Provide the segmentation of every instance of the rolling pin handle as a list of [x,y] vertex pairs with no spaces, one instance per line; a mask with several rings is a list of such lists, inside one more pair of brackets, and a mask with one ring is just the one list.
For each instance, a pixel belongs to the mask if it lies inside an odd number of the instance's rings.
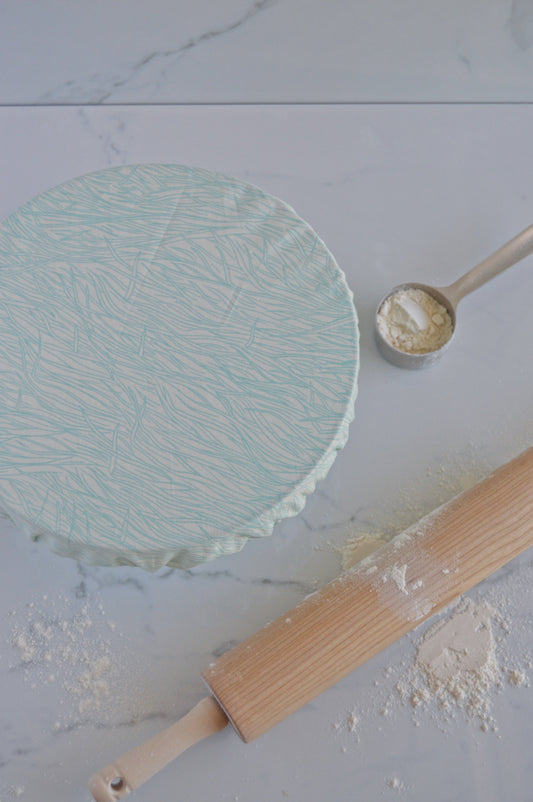
[[204,738],[224,728],[228,722],[228,718],[213,697],[205,697],[189,713],[173,725],[114,761],[92,777],[89,782],[89,789],[96,802],[116,802],[144,783],[188,748]]

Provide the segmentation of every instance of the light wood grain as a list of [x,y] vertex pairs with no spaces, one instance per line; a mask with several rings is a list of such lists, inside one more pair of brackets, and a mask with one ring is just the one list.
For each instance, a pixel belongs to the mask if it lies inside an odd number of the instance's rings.
[[114,802],[121,799],[144,783],[193,744],[225,727],[228,720],[214,699],[207,697],[199,702],[189,713],[173,725],[114,761],[92,777],[89,783],[89,788],[96,802]]
[[202,676],[244,741],[251,741],[288,716],[427,618],[444,607],[533,544],[533,452],[531,448],[379,550],[373,559],[362,563],[338,578],[210,665]]
[[229,719],[243,740],[250,741],[265,732],[433,614],[444,607],[533,544],[533,447],[442,507],[379,550],[376,554],[351,569],[210,665],[202,675],[217,700],[206,698],[175,725],[108,765],[91,779],[90,789],[96,802],[113,802],[127,795],[194,743],[223,728]]

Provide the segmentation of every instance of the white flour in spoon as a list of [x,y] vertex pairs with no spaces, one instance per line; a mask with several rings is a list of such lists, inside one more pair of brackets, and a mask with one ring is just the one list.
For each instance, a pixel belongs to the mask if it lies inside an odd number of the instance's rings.
[[419,354],[431,352],[440,348],[450,339],[453,330],[451,318],[444,306],[423,289],[407,288],[393,293],[385,299],[378,310],[377,321],[378,329],[385,341],[397,349],[406,353]]

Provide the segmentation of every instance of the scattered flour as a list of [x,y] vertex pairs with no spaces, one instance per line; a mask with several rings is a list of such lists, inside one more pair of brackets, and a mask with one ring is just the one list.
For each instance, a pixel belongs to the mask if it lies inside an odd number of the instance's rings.
[[386,536],[381,532],[362,532],[349,538],[338,550],[341,557],[342,570],[347,570],[375,552],[379,548],[388,542]]
[[515,669],[511,669],[508,674],[508,680],[510,684],[516,687],[523,686],[528,686],[529,684],[527,676],[524,671]]
[[[383,670],[383,679],[378,691],[366,697],[363,704],[358,703],[357,728],[352,727],[350,716],[345,716],[336,727],[338,732],[355,733],[357,742],[361,742],[370,719],[378,726],[403,708],[413,711],[413,723],[418,727],[426,717],[446,732],[455,720],[461,719],[477,727],[482,732],[498,733],[498,725],[492,711],[494,697],[507,689],[517,692],[530,687],[530,676],[533,665],[530,638],[533,616],[524,616],[523,601],[533,585],[533,567],[527,567],[522,570],[514,568],[507,581],[506,569],[502,569],[502,580],[488,584],[480,601],[478,591],[473,591],[446,611],[406,636],[413,657],[406,656],[401,664],[387,665]],[[344,568],[352,567],[360,554],[367,573],[371,572],[377,584],[384,582],[372,560],[372,545],[375,551],[389,541],[390,537],[378,532],[352,535],[341,552]],[[386,580],[394,581],[401,592],[416,596],[424,586],[422,578],[407,581],[405,565],[397,563],[387,573]],[[443,575],[451,574],[457,569],[452,566],[442,568]],[[475,483],[467,480],[465,489]],[[364,551],[357,551],[362,544]]]
[[[102,605],[85,603],[72,612],[72,600],[60,597],[56,602],[45,599],[30,603],[21,611],[12,611],[11,645],[19,661],[11,664],[12,670],[21,669],[32,689],[48,686],[57,686],[62,694],[62,711],[53,727],[57,730],[97,713],[100,722],[111,707],[111,696],[116,699],[119,686],[119,667],[115,656],[116,650],[105,636],[106,630],[114,630],[114,624],[108,620]],[[111,695],[110,682],[117,686]]]
[[[533,585],[533,565],[520,558],[511,569],[505,568],[450,607],[405,636],[401,656],[396,648],[394,662],[385,663],[387,652],[376,658],[380,680],[371,690],[368,685],[352,699],[357,708],[357,726],[353,727],[349,713],[340,717],[334,729],[341,742],[341,751],[348,754],[364,745],[366,735],[373,741],[376,735],[395,726],[395,720],[408,714],[414,727],[433,727],[447,735],[456,734],[457,726],[466,725],[483,737],[501,738],[503,729],[495,717],[496,699],[504,693],[517,694],[528,692],[533,666],[531,638],[533,615],[524,611],[524,600],[530,598]],[[350,522],[345,547],[337,548],[345,571],[360,562],[363,572],[372,575],[377,587],[382,580],[372,554],[393,539],[399,550],[407,535],[416,534],[416,524],[441,505],[487,476],[493,468],[467,442],[463,453],[442,457],[426,469],[426,478],[396,490],[387,507],[381,507],[372,515],[366,509]],[[414,597],[425,591],[423,577],[402,576],[403,561],[398,560],[394,579],[400,591],[405,590]],[[384,777],[385,786],[392,791],[405,791],[406,785],[396,777]],[[457,572],[456,564],[442,565],[442,575],[447,576]]]
[[[474,445],[466,442],[461,452],[443,453],[424,468],[423,473],[388,490],[388,504],[383,504],[382,498],[375,509],[362,511],[352,520],[339,527],[338,535],[343,541],[332,546],[340,554],[343,571],[348,569],[394,538],[399,547],[404,532],[446,502],[487,476],[495,466],[479,453]],[[524,447],[518,442],[515,449],[516,453]]]
[[[405,659],[401,665],[385,666],[382,683],[374,682],[375,687],[382,686],[384,694],[376,694],[372,701],[367,703],[367,709],[358,706],[356,741],[360,743],[369,719],[375,723],[390,718],[403,707],[413,711],[415,726],[420,726],[424,716],[445,732],[459,718],[478,727],[479,731],[498,733],[498,724],[492,712],[493,696],[509,688],[529,688],[528,670],[533,669],[533,660],[528,652],[530,625],[524,626],[521,645],[519,635],[509,624],[509,613],[505,608],[512,601],[501,593],[487,593],[484,600],[477,601],[469,597],[464,597],[421,635],[416,632],[408,636],[413,648],[413,657]],[[336,727],[337,731],[354,732],[349,715]],[[515,636],[514,645],[515,656],[511,656],[512,646],[509,642],[511,634]],[[516,590],[516,600],[521,594]]]
[[[395,548],[400,549],[413,535],[424,519],[430,518],[444,504],[488,475],[493,467],[482,459],[471,445],[467,443],[462,454],[442,455],[425,469],[425,476],[419,476],[409,484],[405,483],[396,489],[387,506],[381,505],[372,515],[366,511],[364,518],[344,524],[339,534],[344,536],[344,541],[329,546],[340,555],[342,570],[348,570],[394,539]],[[443,574],[451,573],[453,566],[443,568]]]
[[356,729],[359,719],[357,715],[353,712],[351,712],[348,717],[348,728],[350,732],[354,732]]
[[406,573],[407,565],[405,564],[400,566],[395,564],[390,570],[390,578],[394,581],[398,588],[403,594],[408,595],[408,591],[406,585]]
[[387,784],[388,788],[393,789],[391,790],[402,791],[404,788],[404,784],[399,778],[395,777],[387,780]]
[[447,620],[438,623],[428,631],[418,647],[414,668],[415,676],[411,682],[414,689],[411,695],[411,703],[416,705],[429,700],[433,697],[446,707],[454,703],[461,706],[470,715],[477,717],[486,723],[490,708],[489,692],[501,682],[501,670],[496,659],[495,646],[490,620],[497,612],[485,602],[474,603],[467,597]]

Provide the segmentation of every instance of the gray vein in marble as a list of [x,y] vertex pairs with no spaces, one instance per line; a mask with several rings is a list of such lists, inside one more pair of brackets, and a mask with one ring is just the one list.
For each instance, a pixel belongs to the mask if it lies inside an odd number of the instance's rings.
[[[219,581],[228,580],[235,583],[252,586],[259,586],[293,590],[305,595],[316,590],[316,580],[304,579],[278,579],[270,577],[254,577],[246,578],[239,576],[227,569],[214,569],[201,566],[195,569],[164,569],[154,576],[155,580],[193,581]],[[73,591],[76,597],[82,599],[90,599],[94,592],[103,590],[107,588],[122,587],[144,594],[148,591],[141,569],[130,569],[140,571],[137,576],[122,576],[112,572],[117,569],[105,569],[84,565],[78,562],[77,569],[80,579]],[[146,575],[146,581],[152,581],[152,575]],[[89,583],[94,583],[94,590],[89,587]]]
[[189,579],[200,577],[211,580],[229,579],[234,582],[255,586],[270,586],[280,588],[289,588],[305,594],[316,590],[316,582],[309,580],[277,579],[268,577],[254,577],[247,579],[238,576],[226,569],[223,570],[207,571],[198,573],[193,570],[186,570],[179,573],[179,575]]
[[94,73],[88,80],[81,82],[70,80],[39,97],[38,103],[82,103],[101,104],[113,101],[113,96],[121,89],[126,87],[135,80],[142,80],[149,68],[156,69],[156,75],[148,79],[152,93],[160,87],[166,78],[170,68],[174,66],[190,52],[212,40],[233,32],[246,24],[256,16],[271,6],[277,4],[278,0],[255,0],[240,17],[218,28],[214,28],[192,37],[182,44],[165,50],[149,52],[133,64],[126,75],[112,77]]
[[315,488],[314,493],[315,497],[322,498],[331,505],[334,506],[338,504],[338,500],[329,495],[324,488]]
[[[54,738],[59,738],[63,736],[69,736],[77,732],[88,728],[98,731],[109,731],[128,730],[143,724],[155,722],[163,729],[177,720],[181,716],[165,711],[151,711],[151,712],[121,720],[116,720],[107,722],[98,720],[80,719],[53,728],[47,734]],[[30,755],[40,753],[42,746],[39,744],[26,747],[17,746],[0,758],[0,769],[5,768],[18,758],[25,758]]]
[[117,141],[124,131],[126,126],[123,119],[119,119],[116,125],[111,124],[105,127],[105,134],[95,128],[91,120],[83,107],[78,110],[78,115],[83,127],[91,136],[95,136],[101,143],[103,147],[107,165],[110,166],[116,166],[119,162],[124,163],[128,160],[124,155],[123,149]]
[[132,716],[129,718],[121,720],[105,721],[100,720],[94,721],[86,718],[77,720],[70,723],[59,726],[54,729],[52,734],[55,736],[67,735],[88,727],[101,731],[114,731],[120,729],[131,729],[145,723],[149,723],[153,721],[161,723],[163,725],[176,721],[180,717],[166,711],[152,711],[144,714]]
[[459,59],[465,66],[467,68],[469,72],[472,72],[472,65],[471,61],[468,57],[463,54],[458,54]]
[[364,523],[361,518],[361,513],[363,508],[354,512],[350,517],[341,520],[328,522],[324,524],[311,524],[306,518],[303,513],[300,518],[308,530],[312,532],[326,532],[340,529],[352,525],[357,522],[360,523]]
[[511,7],[508,24],[509,29],[512,39],[522,51],[528,50],[533,44],[533,3],[529,0],[513,0]]
[[12,759],[17,758],[23,758],[33,754],[39,751],[40,746],[30,746],[26,747],[18,746],[12,750],[10,757],[2,758],[0,760],[0,768],[4,768],[10,763]]
[[122,576],[118,573],[104,572],[103,569],[95,568],[91,568],[78,562],[77,569],[80,579],[73,592],[77,598],[86,599],[90,597],[93,593],[88,588],[88,581],[93,582],[99,591],[105,588],[121,586],[136,590],[141,593],[145,593],[146,589],[145,585],[140,578],[129,576]]

